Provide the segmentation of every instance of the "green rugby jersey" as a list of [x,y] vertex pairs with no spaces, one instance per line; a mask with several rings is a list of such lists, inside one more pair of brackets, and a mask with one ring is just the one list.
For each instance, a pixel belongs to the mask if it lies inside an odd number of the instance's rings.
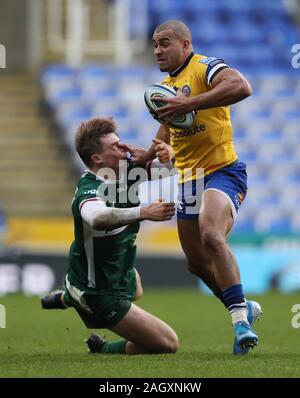
[[[113,230],[94,230],[81,217],[80,209],[85,202],[91,200],[99,200],[99,198],[105,201],[107,207],[111,207],[126,208],[140,205],[139,204],[136,186],[136,181],[126,181],[124,185],[118,181],[110,181],[98,179],[92,172],[86,171],[79,180],[72,204],[72,211],[74,222],[74,227],[75,239],[71,245],[69,255],[69,269],[67,273],[69,282],[81,290],[92,294],[104,289],[121,289],[126,283],[126,274],[135,266],[136,250],[135,241],[139,228],[139,222],[120,227]],[[135,201],[130,202],[127,199],[128,190],[131,186],[136,193]],[[128,170],[132,169],[134,166],[129,165]]]

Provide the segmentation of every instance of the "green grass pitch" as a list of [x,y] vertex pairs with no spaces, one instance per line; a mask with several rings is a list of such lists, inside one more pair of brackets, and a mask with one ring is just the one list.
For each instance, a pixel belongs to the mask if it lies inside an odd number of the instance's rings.
[[[231,354],[233,337],[229,315],[215,298],[202,295],[197,290],[152,290],[146,289],[144,298],[140,300],[139,305],[165,320],[177,331],[180,341],[180,348],[177,354],[159,355],[144,355],[136,356],[88,354],[84,341],[91,331],[87,330],[73,309],[62,311],[57,310],[45,311],[40,308],[39,298],[14,295],[0,298],[0,303],[5,305],[7,314],[6,329],[0,329],[0,377],[95,377],[99,378],[122,377],[184,377],[300,377],[300,329],[292,328],[291,321],[294,314],[290,311],[293,305],[300,302],[300,295],[281,295],[273,293],[255,298],[262,304],[264,312],[262,319],[254,326],[260,337],[260,345],[245,357],[235,357]],[[113,333],[101,330],[110,339],[118,339]]]

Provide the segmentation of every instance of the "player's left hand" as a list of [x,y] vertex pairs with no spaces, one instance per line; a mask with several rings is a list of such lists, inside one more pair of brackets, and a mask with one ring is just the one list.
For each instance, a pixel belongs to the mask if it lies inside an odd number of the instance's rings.
[[126,151],[130,153],[131,157],[131,160],[135,163],[140,164],[144,164],[148,162],[148,151],[144,148],[136,145],[128,144],[120,144]]
[[193,110],[191,102],[191,98],[184,95],[180,89],[177,92],[177,96],[173,98],[167,98],[157,97],[153,96],[152,100],[161,102],[165,103],[165,105],[155,110],[156,115],[159,119],[163,119],[166,123],[171,122],[176,117],[190,112]]

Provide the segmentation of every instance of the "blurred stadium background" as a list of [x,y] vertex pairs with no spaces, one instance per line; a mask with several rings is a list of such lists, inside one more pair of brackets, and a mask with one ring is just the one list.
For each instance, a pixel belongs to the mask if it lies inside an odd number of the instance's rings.
[[[253,97],[231,108],[236,148],[241,160],[248,162],[249,192],[229,240],[238,258],[246,293],[261,294],[271,289],[287,292],[300,290],[300,67],[299,61],[292,66],[293,46],[300,42],[300,1],[293,0],[74,0],[0,0],[0,40],[2,55],[0,74],[0,189],[1,217],[0,295],[21,291],[27,294],[40,294],[60,284],[67,264],[67,251],[73,235],[70,207],[75,185],[83,167],[73,148],[74,133],[80,121],[97,116],[113,116],[117,121],[122,141],[148,147],[159,125],[148,115],[143,100],[143,91],[148,84],[162,80],[162,75],[155,66],[152,54],[151,37],[156,25],[170,19],[179,19],[187,23],[192,32],[195,51],[205,55],[223,58],[231,66],[238,69],[248,77],[253,87]],[[198,281],[187,273],[174,222],[161,224],[143,223],[138,241],[138,267],[147,286],[198,286]],[[152,199],[156,199],[158,185],[151,188]],[[162,188],[167,196],[170,180]],[[147,199],[147,191],[145,186],[141,193]]]

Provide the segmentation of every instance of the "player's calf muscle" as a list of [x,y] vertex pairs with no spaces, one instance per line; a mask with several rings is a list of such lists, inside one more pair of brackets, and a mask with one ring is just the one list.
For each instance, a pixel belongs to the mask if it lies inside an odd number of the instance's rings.
[[117,324],[111,330],[135,344],[148,350],[152,353],[175,353],[177,350],[179,345],[177,336],[173,329],[163,321],[149,313],[134,305],[132,305],[129,311],[123,319]]

